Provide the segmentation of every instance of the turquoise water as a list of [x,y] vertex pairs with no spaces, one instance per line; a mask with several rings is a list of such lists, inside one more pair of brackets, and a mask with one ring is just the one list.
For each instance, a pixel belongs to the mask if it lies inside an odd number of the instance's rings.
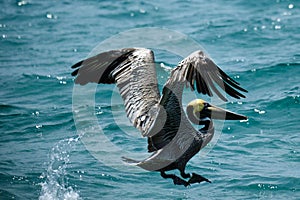
[[[227,1],[118,1],[33,1],[2,1],[0,11],[0,68],[0,131],[0,199],[181,199],[300,199],[300,139],[299,135],[300,97],[300,1],[266,0],[249,2],[245,0]],[[225,122],[219,139],[214,147],[204,156],[195,156],[186,168],[189,172],[194,171],[210,179],[212,184],[204,183],[187,188],[173,185],[170,180],[163,180],[158,173],[145,171],[139,172],[126,171],[128,166],[119,166],[121,170],[111,167],[95,158],[86,148],[76,130],[72,110],[73,81],[70,66],[79,60],[85,58],[96,45],[106,39],[121,32],[135,28],[162,27],[185,34],[201,44],[218,65],[249,91],[246,99],[240,100],[231,99],[226,108],[248,116],[249,122]],[[121,104],[110,105],[113,86],[106,86],[97,87],[95,111],[98,121],[104,128],[105,134],[118,146],[132,152],[146,152],[146,140],[136,137],[137,131],[129,127]],[[158,66],[159,81],[162,85],[169,71],[159,68],[161,62],[168,66],[174,66],[180,60],[174,55],[159,51],[156,55]],[[118,120],[114,121],[112,110],[116,111]],[[124,129],[131,133],[130,137],[124,136]],[[110,154],[103,155],[106,160],[110,160]]]

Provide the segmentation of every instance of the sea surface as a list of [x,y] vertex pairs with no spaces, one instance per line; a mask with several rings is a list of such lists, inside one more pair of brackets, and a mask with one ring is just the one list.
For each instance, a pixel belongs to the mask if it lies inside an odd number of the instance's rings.
[[[300,199],[300,20],[300,0],[267,0],[251,1],[245,0],[179,1],[91,1],[51,0],[47,1],[35,0],[1,0],[0,8],[0,199],[38,199],[42,200],[61,199],[249,199]],[[85,126],[86,130],[101,128],[100,134],[111,144],[120,150],[143,159],[147,155],[146,142],[127,120],[123,104],[114,85],[90,85],[91,89],[96,88],[95,102],[81,106],[92,112],[92,117],[81,118],[88,122],[93,121],[96,126],[77,123],[73,114],[77,112],[73,107],[75,89],[70,67],[76,62],[89,56],[93,49],[102,42],[121,33],[136,29],[144,30],[148,28],[172,31],[185,35],[200,44],[216,63],[227,73],[248,90],[247,98],[238,100],[229,97],[229,102],[221,105],[228,109],[249,116],[249,121],[233,121],[221,123],[214,144],[203,149],[204,153],[195,156],[188,164],[187,171],[199,173],[213,182],[196,184],[190,187],[176,186],[169,180],[161,178],[159,173],[139,170],[116,161],[122,154],[115,155],[103,140],[92,140],[92,146],[85,142],[85,129],[77,130]],[[167,51],[154,50],[156,58],[158,80],[161,87],[164,83],[170,71],[182,58]],[[108,153],[96,154],[100,149]],[[93,95],[84,98],[93,100]],[[93,153],[93,144],[98,148]],[[129,45],[127,40],[123,40],[125,45]],[[112,42],[112,47],[117,46]]]

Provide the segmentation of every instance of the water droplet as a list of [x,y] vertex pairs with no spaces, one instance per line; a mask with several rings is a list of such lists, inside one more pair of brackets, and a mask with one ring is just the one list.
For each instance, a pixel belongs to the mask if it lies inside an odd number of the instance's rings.
[[46,16],[48,19],[57,19],[57,16],[50,13],[47,13]]
[[255,107],[254,111],[260,114],[265,114],[266,112],[267,111],[256,109]]
[[270,185],[269,188],[272,189],[277,189],[277,188],[276,184],[274,187],[274,185]]
[[294,5],[293,4],[289,4],[288,7],[289,9],[293,9],[294,7]]
[[42,125],[37,125],[35,126],[37,130],[38,129],[42,128]]
[[143,9],[140,9],[139,12],[143,14],[147,12]]
[[52,19],[53,17],[53,15],[49,13],[47,13],[46,16],[48,19]]
[[281,29],[281,26],[279,25],[275,25],[275,29],[277,30]]
[[17,4],[18,6],[22,6],[27,4],[27,2],[23,0],[21,2],[20,0]]
[[[247,119],[245,120],[240,120],[241,124],[242,123],[250,121]],[[249,124],[248,122],[247,124]]]
[[95,112],[95,115],[100,115],[104,113],[101,111],[97,111],[99,112]]
[[62,80],[67,78],[64,76],[57,76],[56,79],[58,80]]

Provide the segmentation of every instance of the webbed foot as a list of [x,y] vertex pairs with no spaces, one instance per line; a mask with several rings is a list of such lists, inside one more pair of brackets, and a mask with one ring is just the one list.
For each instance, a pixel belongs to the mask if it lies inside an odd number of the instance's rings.
[[184,185],[186,187],[190,185],[190,183],[176,176],[173,178],[173,183],[176,185]]
[[184,185],[186,187],[190,185],[187,181],[184,180],[173,174],[167,174],[163,171],[161,171],[161,176],[164,178],[170,178],[172,179],[174,184],[177,185]]
[[211,181],[202,176],[195,173],[192,173],[192,177],[190,178],[188,182],[189,184],[198,183],[205,181],[211,183]]

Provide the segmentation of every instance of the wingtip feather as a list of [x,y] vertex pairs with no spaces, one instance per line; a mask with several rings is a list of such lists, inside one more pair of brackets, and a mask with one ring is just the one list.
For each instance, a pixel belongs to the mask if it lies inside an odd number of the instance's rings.
[[82,60],[78,62],[71,66],[72,70],[73,69],[80,67],[84,61],[85,60]]

